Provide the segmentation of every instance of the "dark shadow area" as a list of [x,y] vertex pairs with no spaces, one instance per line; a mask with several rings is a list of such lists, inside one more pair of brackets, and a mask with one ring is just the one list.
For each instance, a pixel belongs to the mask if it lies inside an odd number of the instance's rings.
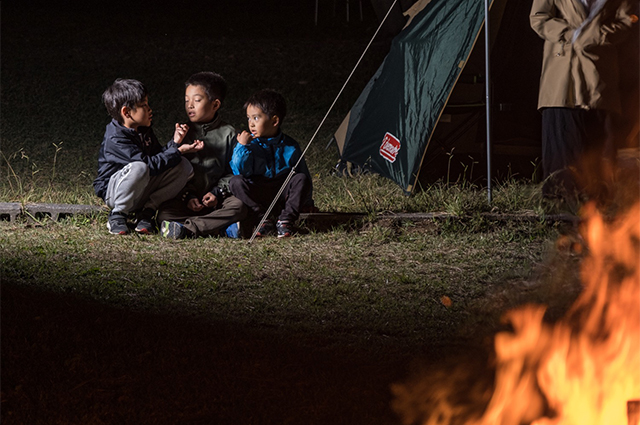
[[104,423],[135,424],[276,424],[294,423],[317,424],[386,424],[399,422],[390,407],[391,397],[390,384],[404,378],[408,357],[360,346],[338,346],[331,340],[225,323],[203,323],[193,319],[146,314],[116,309],[72,296],[48,293],[2,282],[2,424],[100,424]]

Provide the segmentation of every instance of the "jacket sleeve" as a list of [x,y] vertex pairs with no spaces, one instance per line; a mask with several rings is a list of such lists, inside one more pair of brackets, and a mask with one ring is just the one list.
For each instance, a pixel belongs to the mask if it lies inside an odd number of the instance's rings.
[[239,143],[234,148],[232,157],[230,162],[230,166],[232,171],[234,175],[242,175],[246,177],[251,177],[253,174],[253,153],[251,148],[251,144],[247,145],[243,145]]
[[623,0],[619,4],[614,10],[607,9],[605,4],[602,10],[591,19],[586,21],[581,27],[576,30],[573,37],[575,46],[582,50],[590,50],[595,47],[616,44],[624,39],[628,34],[633,23],[637,21],[637,16],[633,15],[632,8],[630,2]]
[[[124,166],[129,163],[138,161],[143,162],[149,167],[150,175],[155,176],[177,165],[181,160],[181,155],[176,144],[172,141],[166,146],[162,148],[156,153],[151,155],[147,154],[132,140],[118,137],[112,139],[110,143],[105,147],[105,159],[110,162]],[[155,140],[151,143],[158,143]]]
[[534,0],[530,14],[530,24],[532,29],[543,39],[554,43],[563,43],[571,40],[573,31],[574,30],[565,19],[558,17],[557,10],[553,0]]
[[627,37],[633,24],[638,21],[638,17],[632,13],[635,12],[630,2],[624,0],[616,12],[616,17],[611,22],[603,23],[600,28],[603,35],[602,42],[605,43],[617,44],[625,38]]

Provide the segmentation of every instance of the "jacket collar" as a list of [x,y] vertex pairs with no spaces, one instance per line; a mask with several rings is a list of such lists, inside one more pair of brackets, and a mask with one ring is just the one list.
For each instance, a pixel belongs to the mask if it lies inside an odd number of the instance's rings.
[[222,121],[221,115],[217,111],[216,113],[213,120],[207,123],[202,124],[200,123],[192,123],[189,125],[194,127],[193,128],[197,130],[201,130],[205,132],[209,132],[209,131],[217,128],[221,125]]
[[149,127],[139,127],[137,131],[131,128],[125,127],[125,126],[114,119],[112,119],[112,123],[116,129],[118,131],[122,133],[128,133],[136,136],[142,133],[144,133],[148,131]]
[[268,145],[273,145],[278,143],[283,139],[283,135],[282,131],[278,131],[280,132],[275,136],[269,138],[263,137],[254,139],[260,143]]

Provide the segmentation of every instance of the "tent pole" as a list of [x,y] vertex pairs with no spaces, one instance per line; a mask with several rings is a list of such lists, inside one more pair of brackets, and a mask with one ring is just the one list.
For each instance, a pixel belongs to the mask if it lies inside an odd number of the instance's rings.
[[490,68],[490,39],[489,16],[489,6],[490,0],[485,0],[485,25],[484,29],[485,33],[485,81],[486,126],[486,143],[487,165],[487,193],[489,205],[492,201],[492,175],[491,171],[492,149],[491,126],[491,90],[490,83],[491,79]]

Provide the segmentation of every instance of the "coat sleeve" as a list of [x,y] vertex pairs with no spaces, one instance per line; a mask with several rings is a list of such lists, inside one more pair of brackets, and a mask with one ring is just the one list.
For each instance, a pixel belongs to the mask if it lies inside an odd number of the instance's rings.
[[251,149],[251,145],[243,145],[239,143],[235,147],[233,153],[230,163],[231,169],[234,175],[241,175],[245,177],[251,177],[253,174],[253,153]]
[[621,5],[617,10],[615,19],[610,22],[603,23],[601,27],[601,31],[603,34],[603,43],[607,43],[616,44],[627,37],[633,24],[637,23],[638,17],[633,14],[638,12],[632,7],[631,2],[623,1]]
[[534,0],[530,14],[530,24],[532,29],[543,39],[554,43],[562,43],[571,40],[573,29],[566,20],[558,16],[557,10],[553,0]]
[[631,5],[628,2],[624,1],[613,11],[604,10],[597,14],[593,19],[586,21],[584,25],[579,28],[574,32],[573,41],[576,48],[582,51],[590,51],[599,46],[606,46],[619,43],[627,36],[632,25],[638,19],[632,13]]

